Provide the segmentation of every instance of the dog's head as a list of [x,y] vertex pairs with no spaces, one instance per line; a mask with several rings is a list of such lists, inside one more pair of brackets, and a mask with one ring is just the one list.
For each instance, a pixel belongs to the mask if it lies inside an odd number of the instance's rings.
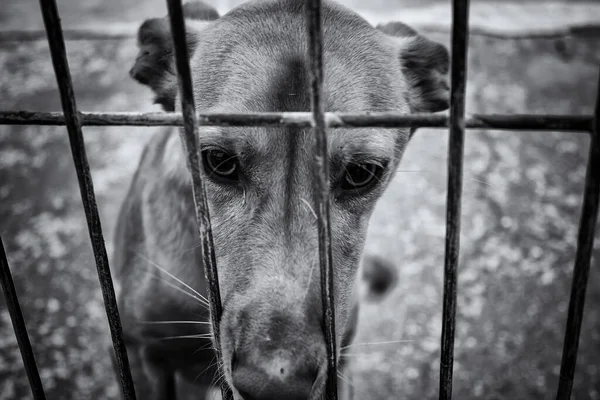
[[[235,127],[200,127],[200,139],[224,311],[220,325],[225,375],[239,399],[270,399],[277,395],[290,399],[318,398],[324,388],[326,364],[318,252],[317,222],[313,190],[314,138],[309,129],[286,127],[243,128]],[[186,21],[197,112],[286,112],[311,110],[306,30],[303,3],[296,0],[250,1],[218,19]],[[324,33],[324,100],[326,112],[396,111],[405,113],[442,111],[448,107],[448,52],[442,45],[429,41],[401,23],[375,29],[355,13],[334,3],[325,2],[322,12]],[[394,175],[410,134],[410,129],[330,129],[328,139],[331,192],[331,222],[338,352],[354,309],[356,282],[369,218],[376,202]],[[151,87],[166,109],[181,109],[167,19],[146,21],[140,30],[140,47],[153,42],[154,50],[135,62],[133,77]],[[174,139],[163,158],[166,167],[181,184],[190,185],[182,146]]]

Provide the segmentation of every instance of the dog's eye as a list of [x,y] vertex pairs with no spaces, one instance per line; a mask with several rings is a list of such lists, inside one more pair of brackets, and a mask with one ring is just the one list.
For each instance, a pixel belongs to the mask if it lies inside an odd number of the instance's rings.
[[228,180],[237,180],[238,176],[238,160],[236,156],[219,149],[207,149],[202,152],[202,155],[205,172],[210,176],[216,177]]
[[380,165],[372,163],[350,163],[345,168],[345,172],[341,184],[341,189],[354,191],[358,190],[363,191],[371,188],[380,181],[380,179],[383,169]]

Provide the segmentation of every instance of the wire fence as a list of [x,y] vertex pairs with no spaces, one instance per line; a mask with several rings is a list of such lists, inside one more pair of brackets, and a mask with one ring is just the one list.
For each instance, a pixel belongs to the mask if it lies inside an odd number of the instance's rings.
[[[329,178],[327,156],[327,129],[370,127],[420,127],[449,128],[450,136],[449,146],[446,239],[439,390],[440,400],[452,399],[453,361],[457,290],[457,268],[460,245],[460,219],[463,172],[463,153],[465,129],[535,130],[588,132],[591,137],[578,239],[560,372],[557,400],[568,400],[571,395],[598,211],[600,188],[600,75],[594,116],[552,115],[483,115],[465,116],[465,97],[467,65],[469,0],[452,1],[451,104],[449,115],[381,113],[358,114],[325,112],[322,100],[323,86],[323,60],[321,8],[321,0],[306,0],[306,16],[311,88],[311,112],[228,114],[196,114],[181,0],[167,0],[171,30],[175,46],[175,56],[182,107],[182,113],[87,113],[78,111],[65,49],[65,35],[61,26],[56,0],[39,0],[63,109],[63,113],[45,113],[29,111],[0,111],[0,125],[66,125],[110,329],[122,393],[126,400],[137,399],[123,337],[122,329],[82,132],[82,126],[132,125],[155,126],[184,126],[183,140],[191,172],[196,215],[208,292],[217,359],[220,357],[219,323],[222,310],[217,269],[205,189],[200,167],[198,127],[202,125],[229,126],[257,126],[284,125],[311,128],[315,136],[315,171],[318,177],[314,182],[317,204],[323,319],[328,360],[327,399],[337,400],[337,364],[334,316],[333,270],[329,205]],[[46,399],[2,242],[0,237],[0,280],[34,398]],[[220,389],[225,400],[233,399],[231,390],[224,381]]]

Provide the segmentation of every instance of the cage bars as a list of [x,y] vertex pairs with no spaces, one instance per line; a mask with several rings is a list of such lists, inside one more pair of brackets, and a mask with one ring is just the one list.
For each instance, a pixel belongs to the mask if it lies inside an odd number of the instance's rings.
[[325,117],[323,100],[323,77],[324,73],[323,58],[323,40],[321,6],[321,0],[306,0],[306,23],[308,35],[308,53],[310,77],[312,124],[315,141],[314,172],[313,186],[318,220],[319,257],[323,322],[327,354],[327,371],[326,394],[328,400],[337,400],[337,353],[335,328],[334,287],[333,275],[334,271],[332,258],[330,216],[330,186],[329,159]]
[[[589,132],[592,128],[593,116],[589,115],[474,114],[466,118],[464,126],[468,129],[528,130],[537,131]],[[325,123],[327,128],[344,128],[348,129],[370,127],[397,128],[403,127],[424,128],[449,128],[449,117],[441,114],[413,114],[409,115],[393,112],[372,112],[367,114],[339,113],[325,112]],[[197,124],[204,126],[278,126],[283,125],[299,127],[312,127],[313,116],[310,112],[264,112],[260,113],[225,114],[219,113],[197,114]],[[159,112],[79,112],[80,124],[87,126],[183,126],[183,115],[178,112],[169,113]],[[64,113],[58,112],[0,111],[0,125],[39,125],[58,126],[65,125]]]
[[[167,0],[172,31],[181,97],[182,113],[82,113],[77,110],[66,54],[63,33],[55,0],[40,0],[50,50],[60,93],[63,113],[43,113],[24,111],[0,112],[0,125],[66,125],[77,175],[115,352],[124,399],[136,399],[123,340],[123,336],[82,133],[81,126],[183,126],[182,142],[187,152],[192,181],[199,233],[202,240],[202,257],[209,288],[211,315],[217,342],[221,309],[218,278],[205,190],[200,172],[201,158],[197,133],[199,125],[228,126],[262,126],[283,125],[312,128],[315,138],[315,202],[318,206],[319,253],[325,332],[328,354],[328,377],[326,389],[329,400],[337,397],[333,281],[329,211],[329,193],[326,128],[381,127],[417,127],[450,128],[448,177],[446,252],[444,270],[444,299],[440,369],[440,399],[450,400],[452,393],[452,375],[457,286],[457,267],[459,246],[464,132],[469,128],[511,130],[551,130],[591,132],[591,138],[577,248],[557,396],[557,400],[567,400],[571,394],[598,211],[600,184],[600,74],[595,116],[553,115],[475,115],[465,118],[465,93],[468,38],[468,0],[453,0],[451,95],[450,116],[426,114],[408,116],[395,113],[342,114],[325,112],[322,102],[323,80],[323,62],[321,4],[320,0],[306,0],[306,19],[311,85],[311,113],[196,114],[181,0]],[[0,280],[35,400],[45,398],[2,243],[0,238]],[[231,390],[223,384],[222,391],[225,399],[230,399]]]
[[64,39],[59,15],[56,0],[40,0],[40,6],[47,35],[53,65],[58,86],[73,159],[76,171],[84,209],[96,264],[111,335],[123,393],[126,400],[132,400],[136,399],[133,382],[124,341],[114,288],[109,267],[107,254],[87,156],[68,63]]
[[[218,370],[222,370],[220,338],[220,322],[222,310],[217,268],[213,242],[212,231],[204,183],[201,175],[202,155],[200,149],[197,117],[195,109],[195,104],[186,33],[181,0],[167,0],[171,32],[175,50],[175,59],[179,86],[184,129],[181,137],[192,179],[192,185],[196,217],[201,243],[201,252],[203,267],[208,286],[208,300],[213,331],[213,338]],[[223,378],[221,385],[221,392],[224,400],[232,400],[232,395],[231,391]]]
[[568,400],[571,396],[584,309],[586,291],[588,282],[596,226],[598,219],[598,211],[600,199],[600,70],[598,76],[598,84],[594,123],[590,138],[588,161],[587,165],[582,209],[580,219],[576,253],[565,333],[558,388],[556,400]]
[[0,236],[0,284],[3,290],[7,307],[21,354],[32,392],[34,400],[45,400],[46,398],[35,359],[35,356],[29,338],[21,309],[6,255],[2,239]]
[[465,98],[468,42],[468,0],[454,0],[452,11],[452,38],[451,62],[450,124],[450,131],[447,166],[448,170],[447,187],[446,233],[445,248],[442,325],[441,340],[440,379],[439,384],[440,400],[450,400],[452,396],[452,385],[457,295],[457,271],[459,256],[463,175],[463,166],[465,123],[464,117],[465,111]]

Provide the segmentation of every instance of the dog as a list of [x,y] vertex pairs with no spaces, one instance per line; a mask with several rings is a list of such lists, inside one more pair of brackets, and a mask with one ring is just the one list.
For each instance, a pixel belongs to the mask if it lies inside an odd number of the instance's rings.
[[[223,310],[221,319],[222,375],[237,400],[312,400],[324,397],[327,367],[319,273],[317,221],[312,190],[314,138],[309,129],[297,127],[203,127],[199,129],[204,180],[212,225]],[[114,276],[120,287],[118,303],[138,398],[158,400],[171,399],[177,388],[176,376],[196,384],[195,398],[204,398],[219,368],[215,363],[209,312],[206,300],[207,286],[202,269],[190,176],[177,128],[169,128],[154,135],[146,146],[121,209],[115,235]],[[311,111],[307,35],[303,2],[295,0],[260,0],[246,2],[222,16],[203,3],[187,3],[184,12],[196,108],[201,113],[290,112]],[[449,108],[448,49],[399,22],[374,27],[354,12],[334,2],[324,1],[322,8],[324,66],[323,102],[327,112],[439,112]],[[337,353],[352,342],[357,323],[361,283],[382,294],[395,283],[394,267],[362,255],[368,222],[375,205],[393,178],[413,129],[343,128],[328,131],[331,196],[331,221]],[[139,53],[129,75],[152,90],[156,102],[166,111],[181,110],[169,20],[165,17],[145,20],[138,32]]]

